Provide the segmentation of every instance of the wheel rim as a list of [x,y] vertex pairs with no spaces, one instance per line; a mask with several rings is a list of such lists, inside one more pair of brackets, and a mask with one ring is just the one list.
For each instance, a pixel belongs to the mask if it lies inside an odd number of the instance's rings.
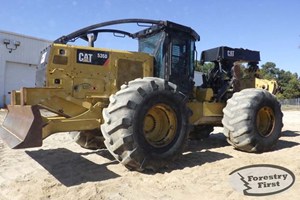
[[266,106],[260,109],[257,115],[257,119],[256,122],[259,134],[264,137],[267,137],[272,134],[273,128],[274,130],[275,121],[275,117],[274,113],[272,109]]
[[177,121],[176,114],[171,107],[165,104],[157,104],[149,109],[144,120],[144,125],[143,132],[146,139],[149,144],[155,147],[162,147],[166,146],[172,142],[176,135],[177,125]]

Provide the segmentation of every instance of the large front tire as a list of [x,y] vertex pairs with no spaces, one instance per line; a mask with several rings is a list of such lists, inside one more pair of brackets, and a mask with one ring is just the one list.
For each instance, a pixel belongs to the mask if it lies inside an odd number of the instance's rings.
[[263,152],[271,150],[277,142],[281,134],[281,130],[283,125],[282,120],[282,114],[279,102],[276,99],[274,95],[265,90],[252,88],[243,90],[234,94],[231,99],[228,100],[225,108],[223,109],[224,115],[222,122],[224,127],[224,133],[227,138],[227,141],[237,149],[248,152]]
[[122,86],[120,91],[110,97],[110,105],[103,111],[104,123],[100,126],[105,140],[105,144],[107,148],[114,157],[129,169],[140,171],[147,169],[155,171],[166,166],[175,159],[182,153],[187,137],[189,130],[188,118],[189,116],[189,111],[186,105],[186,97],[181,93],[177,91],[175,85],[162,79],[149,77],[148,78],[138,79],[131,81],[127,84]]

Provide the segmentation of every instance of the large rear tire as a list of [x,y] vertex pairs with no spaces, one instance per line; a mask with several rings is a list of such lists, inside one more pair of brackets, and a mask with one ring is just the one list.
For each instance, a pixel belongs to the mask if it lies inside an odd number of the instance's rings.
[[100,126],[105,140],[104,142],[107,148],[114,157],[129,169],[140,171],[147,169],[155,171],[166,166],[175,159],[182,153],[187,137],[189,130],[188,118],[189,116],[189,110],[186,105],[186,97],[181,93],[177,91],[175,85],[159,78],[147,77],[149,78],[138,79],[131,81],[127,84],[122,86],[120,91],[110,97],[110,102],[109,107],[103,110],[104,123]]
[[223,109],[224,115],[222,122],[224,127],[224,133],[227,138],[227,141],[237,149],[248,152],[263,152],[271,150],[275,145],[281,135],[281,130],[283,125],[282,120],[282,114],[279,102],[276,99],[274,95],[265,90],[257,89],[247,89],[234,93],[231,99],[228,100],[225,108]]

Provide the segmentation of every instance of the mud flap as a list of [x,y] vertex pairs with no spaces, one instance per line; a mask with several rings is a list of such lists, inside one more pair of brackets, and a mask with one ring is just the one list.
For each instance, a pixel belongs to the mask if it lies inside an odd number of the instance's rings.
[[39,109],[37,105],[33,106],[25,105],[27,106],[15,105],[8,105],[8,113],[3,123],[0,127],[0,135],[1,139],[7,143],[10,148],[17,149],[32,147],[38,147],[42,146],[42,131],[43,121]]

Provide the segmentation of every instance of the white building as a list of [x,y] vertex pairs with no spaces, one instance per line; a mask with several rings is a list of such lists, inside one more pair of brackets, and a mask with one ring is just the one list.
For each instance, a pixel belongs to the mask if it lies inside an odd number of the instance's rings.
[[40,56],[40,52],[45,48],[50,45],[51,41],[18,34],[4,31],[0,31],[0,107],[4,107],[4,105],[9,104],[10,100],[10,90],[18,90],[22,87],[35,87],[35,73],[36,69]]

